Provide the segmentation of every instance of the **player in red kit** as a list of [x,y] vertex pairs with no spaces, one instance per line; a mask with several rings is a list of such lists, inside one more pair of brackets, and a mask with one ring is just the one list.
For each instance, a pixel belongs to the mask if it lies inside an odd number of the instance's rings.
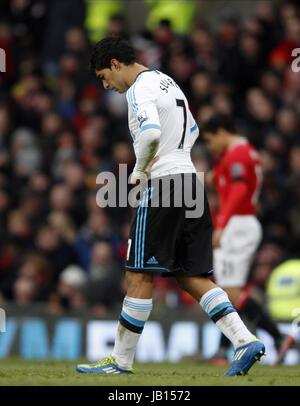
[[[233,121],[230,117],[222,115],[215,115],[202,126],[202,131],[209,148],[218,158],[218,162],[213,169],[213,181],[219,197],[219,208],[215,218],[215,227],[213,235],[214,261],[214,273],[217,284],[226,290],[239,312],[244,315],[258,327],[264,329],[273,337],[280,359],[294,341],[291,337],[283,337],[276,325],[257,302],[251,298],[247,283],[252,260],[262,238],[262,228],[256,216],[258,199],[262,181],[262,175],[261,164],[258,152],[248,143],[247,139],[236,133]],[[227,360],[227,350],[230,344],[223,335],[221,341],[221,348],[215,358],[216,361]]]
[[[242,230],[248,230],[242,233],[242,238],[245,239],[251,230],[250,241],[238,241],[244,245],[250,244],[257,248],[261,238],[261,227],[255,216],[258,196],[262,179],[262,175],[261,166],[258,154],[252,146],[243,137],[235,137],[226,150],[219,163],[214,169],[214,181],[219,197],[219,210],[216,217],[216,228],[214,238],[216,247],[220,247],[220,239],[226,228],[227,239],[234,238],[230,235],[239,229],[239,237]],[[240,270],[240,266],[241,258],[235,256],[232,260],[235,265],[238,274],[235,278],[245,277]],[[239,295],[239,289],[233,289],[232,296]],[[227,282],[232,286],[232,278]],[[228,238],[228,229],[232,230]],[[221,258],[222,264],[225,259]],[[234,227],[233,223],[238,224]],[[233,285],[237,285],[236,281]]]

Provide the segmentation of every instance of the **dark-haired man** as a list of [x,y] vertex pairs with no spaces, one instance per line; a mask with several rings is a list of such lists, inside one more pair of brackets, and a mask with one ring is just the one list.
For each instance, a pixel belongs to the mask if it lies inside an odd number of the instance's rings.
[[[245,374],[264,353],[264,345],[253,336],[246,327],[231,304],[226,293],[209,279],[212,273],[212,248],[211,244],[212,230],[211,218],[206,198],[204,198],[203,215],[193,218],[187,218],[185,202],[179,208],[174,202],[178,196],[183,194],[187,182],[194,192],[200,184],[190,156],[190,151],[198,135],[198,127],[189,109],[186,97],[173,79],[157,70],[151,70],[135,61],[133,48],[121,38],[105,38],[95,45],[91,60],[91,65],[105,89],[111,89],[121,93],[127,92],[129,128],[133,139],[133,145],[136,156],[136,163],[130,180],[135,184],[139,179],[148,180],[131,226],[126,265],[127,294],[124,300],[117,330],[113,354],[93,364],[79,365],[76,370],[83,373],[113,374],[131,373],[136,346],[152,308],[153,281],[155,274],[174,275],[179,285],[197,300],[203,309],[233,344],[236,350],[235,358],[230,369],[225,374],[231,376]],[[171,176],[174,181],[173,185],[181,184],[180,191],[173,187],[166,190],[159,188],[166,178]],[[169,207],[162,207],[165,197],[170,203]],[[159,202],[159,206],[152,205],[153,200]]]
[[[215,229],[213,235],[214,261],[214,274],[217,284],[225,290],[240,314],[243,314],[258,327],[268,332],[273,337],[279,356],[282,360],[284,354],[293,343],[293,339],[289,336],[285,337],[281,334],[276,325],[264,310],[251,296],[250,291],[247,287],[249,273],[253,258],[262,238],[262,231],[261,226],[256,216],[258,199],[262,181],[262,173],[261,164],[258,152],[248,143],[247,139],[239,135],[236,131],[232,117],[226,115],[218,114],[210,118],[202,127],[203,135],[208,144],[209,148],[217,158],[213,172],[215,185],[219,198],[219,208],[216,218]],[[227,350],[230,344],[226,337],[222,336],[220,350],[213,358],[214,363],[220,365],[227,361]]]

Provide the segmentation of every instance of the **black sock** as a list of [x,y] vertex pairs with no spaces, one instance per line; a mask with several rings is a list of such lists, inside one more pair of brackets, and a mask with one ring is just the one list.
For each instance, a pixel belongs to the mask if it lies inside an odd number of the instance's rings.
[[220,349],[226,350],[230,348],[231,344],[231,343],[227,337],[223,334],[221,336],[220,345]]
[[261,305],[260,305],[254,300],[250,298],[247,302],[244,308],[240,313],[243,314],[258,327],[264,330],[270,334],[274,339],[277,344],[279,340],[280,342],[281,334],[277,327],[275,323],[264,310]]

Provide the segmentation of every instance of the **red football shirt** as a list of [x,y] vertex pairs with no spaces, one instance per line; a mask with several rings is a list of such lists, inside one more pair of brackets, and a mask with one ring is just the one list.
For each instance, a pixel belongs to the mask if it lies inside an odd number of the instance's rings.
[[243,138],[239,138],[236,143],[231,146],[223,155],[220,161],[214,168],[214,176],[216,188],[219,196],[219,208],[216,221],[217,228],[224,228],[232,215],[252,215],[256,214],[258,196],[262,179],[261,162],[257,151]]

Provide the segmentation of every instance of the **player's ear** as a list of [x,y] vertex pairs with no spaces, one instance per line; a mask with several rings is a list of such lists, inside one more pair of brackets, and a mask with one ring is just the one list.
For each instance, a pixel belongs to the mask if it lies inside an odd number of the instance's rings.
[[121,69],[121,65],[119,61],[118,60],[113,58],[112,60],[111,58],[111,69],[114,70],[119,71]]
[[217,135],[222,136],[220,137],[225,137],[223,136],[227,135],[227,131],[220,127],[217,131],[216,134]]

